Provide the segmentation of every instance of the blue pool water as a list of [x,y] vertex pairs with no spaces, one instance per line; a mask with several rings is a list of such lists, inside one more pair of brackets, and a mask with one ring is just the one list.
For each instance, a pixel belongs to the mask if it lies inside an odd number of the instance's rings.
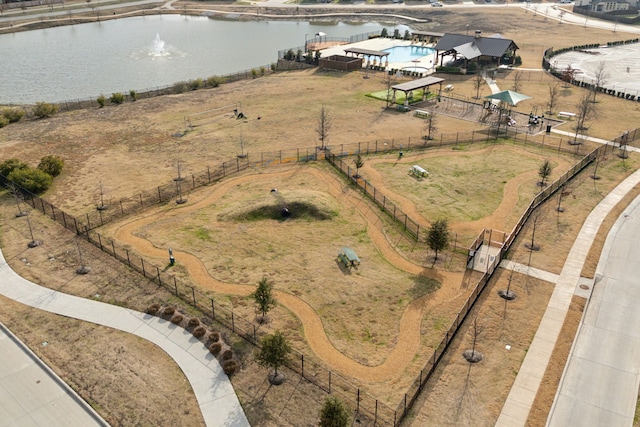
[[425,56],[431,55],[434,53],[434,49],[426,47],[418,46],[396,46],[384,50],[389,52],[388,59],[388,63],[404,62],[408,62],[414,59],[421,58]]

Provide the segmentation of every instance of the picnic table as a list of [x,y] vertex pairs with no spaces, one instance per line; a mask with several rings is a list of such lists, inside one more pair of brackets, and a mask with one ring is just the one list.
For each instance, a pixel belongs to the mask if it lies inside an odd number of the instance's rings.
[[576,113],[566,112],[562,111],[557,114],[558,118],[566,117],[566,118],[571,120],[573,118],[576,116]]
[[341,252],[337,255],[340,259],[347,267],[351,267],[359,265],[361,261],[357,255],[354,250],[348,247],[343,247]]

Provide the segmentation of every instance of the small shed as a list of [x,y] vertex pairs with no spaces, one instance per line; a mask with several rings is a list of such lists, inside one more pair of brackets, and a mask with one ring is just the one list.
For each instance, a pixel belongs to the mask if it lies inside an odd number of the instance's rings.
[[339,55],[333,55],[326,57],[321,57],[319,60],[319,68],[346,71],[353,71],[361,69],[363,60],[361,58]]

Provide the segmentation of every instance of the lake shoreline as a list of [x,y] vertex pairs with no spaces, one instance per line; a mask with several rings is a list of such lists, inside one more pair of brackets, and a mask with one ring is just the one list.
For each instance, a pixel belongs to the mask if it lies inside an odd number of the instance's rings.
[[114,9],[101,9],[97,8],[91,12],[82,12],[74,13],[70,10],[68,15],[63,17],[48,16],[42,17],[26,17],[22,16],[13,21],[0,23],[0,35],[5,34],[63,26],[140,16],[146,16],[168,14],[174,14],[200,17],[205,16],[214,19],[245,21],[269,21],[274,20],[336,22],[355,23],[378,21],[409,25],[414,24],[429,24],[432,20],[423,16],[424,12],[418,9],[412,10],[408,13],[398,14],[395,10],[382,8],[373,10],[365,8],[333,8],[279,7],[235,6],[215,5],[215,10],[211,5],[191,4],[184,4],[183,8],[177,7],[168,8],[158,7],[155,3],[146,5],[125,6]]

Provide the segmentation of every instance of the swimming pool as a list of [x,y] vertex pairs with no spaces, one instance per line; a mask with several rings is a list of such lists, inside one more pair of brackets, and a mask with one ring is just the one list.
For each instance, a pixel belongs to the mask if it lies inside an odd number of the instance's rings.
[[436,51],[432,48],[417,46],[395,46],[384,50],[384,51],[389,52],[388,59],[388,63],[393,63],[408,62],[414,59],[416,59],[431,55]]

